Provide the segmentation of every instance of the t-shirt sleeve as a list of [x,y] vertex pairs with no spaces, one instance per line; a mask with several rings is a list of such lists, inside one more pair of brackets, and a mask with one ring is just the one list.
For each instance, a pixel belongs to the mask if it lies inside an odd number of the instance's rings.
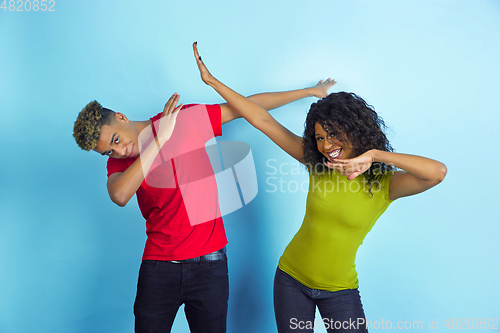
[[[181,128],[181,131],[187,131],[189,126],[192,126],[193,123],[196,124],[195,127],[203,139],[207,141],[215,137],[222,135],[221,108],[219,104],[188,104],[182,106],[181,110],[185,110],[186,114],[181,112],[177,118],[176,128]],[[150,119],[155,124],[161,117],[162,113],[160,113]],[[190,119],[190,123],[185,119],[186,115]],[[155,131],[158,131],[157,125],[155,125]],[[182,126],[188,126],[185,128]],[[210,125],[208,122],[209,119]]]
[[394,201],[389,199],[390,182],[393,175],[395,171],[389,171],[384,177],[381,182],[382,184],[382,189],[384,192],[384,199],[389,202],[390,202]]
[[107,177],[109,178],[110,175],[117,172],[124,172],[128,167],[127,163],[123,160],[110,157],[109,156],[107,163]]
[[222,134],[221,113],[221,108],[219,104],[215,104],[211,105],[206,105],[208,113],[211,123],[213,131],[215,137],[217,136],[221,136]]
[[[190,109],[185,111],[187,111],[192,123],[196,124],[195,126],[198,132],[202,138],[206,141],[218,136],[222,136],[221,112],[221,108],[219,104],[190,104],[185,106],[181,109]],[[180,115],[179,115],[176,126],[183,126],[178,123],[183,123],[179,119]]]

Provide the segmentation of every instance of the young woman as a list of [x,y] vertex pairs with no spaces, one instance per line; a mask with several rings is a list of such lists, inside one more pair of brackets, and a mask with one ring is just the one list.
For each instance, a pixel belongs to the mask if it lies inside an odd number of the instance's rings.
[[[278,332],[313,332],[315,310],[317,305],[323,318],[323,324],[329,332],[366,332],[366,322],[358,290],[358,281],[354,262],[357,250],[377,219],[394,200],[426,191],[443,180],[447,172],[446,166],[442,163],[425,157],[395,153],[383,131],[385,126],[381,117],[360,97],[352,93],[333,93],[312,104],[307,116],[304,136],[300,137],[290,132],[261,107],[230,89],[212,76],[202,61],[194,44],[194,52],[203,81],[214,89],[251,124],[265,134],[291,156],[308,167],[310,175],[310,183],[303,224],[283,253],[276,272],[274,290],[274,303]],[[327,83],[334,84],[335,80],[327,79]]]

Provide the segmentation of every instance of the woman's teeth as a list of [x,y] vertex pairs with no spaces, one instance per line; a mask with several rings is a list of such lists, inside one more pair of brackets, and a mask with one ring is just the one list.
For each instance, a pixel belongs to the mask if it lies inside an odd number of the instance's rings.
[[338,149],[336,149],[329,153],[328,154],[328,155],[332,160],[336,158],[340,155],[342,149],[340,148]]

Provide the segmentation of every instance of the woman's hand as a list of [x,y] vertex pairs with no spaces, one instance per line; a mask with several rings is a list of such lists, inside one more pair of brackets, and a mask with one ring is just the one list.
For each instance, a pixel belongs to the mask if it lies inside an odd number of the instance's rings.
[[202,81],[208,85],[211,85],[216,80],[208,70],[202,60],[197,48],[197,42],[194,42],[193,45],[194,54],[200,73]]
[[[262,106],[243,96],[234,91],[212,76],[200,58],[197,48],[196,41],[193,45],[194,54],[200,73],[202,80],[213,88],[221,97],[225,99],[228,103],[239,115],[243,117],[253,126],[261,131],[286,152],[299,161],[303,163],[302,138],[294,134],[275,120]],[[291,96],[292,100],[298,99]],[[282,100],[276,104],[282,103]]]
[[170,98],[165,105],[160,121],[157,134],[158,143],[160,147],[168,140],[172,134],[175,126],[178,111],[182,108],[183,104],[176,106],[179,100],[180,94],[174,93]]
[[369,169],[372,163],[378,162],[394,166],[403,171],[395,171],[391,179],[389,187],[389,199],[394,200],[403,197],[417,194],[425,191],[440,183],[445,177],[447,173],[447,167],[441,162],[420,156],[389,152],[373,149],[362,154],[356,158],[344,160],[336,160],[324,163],[327,167],[337,170],[342,174],[348,176],[349,181]]
[[328,168],[337,170],[343,175],[347,176],[348,180],[352,180],[361,174],[368,170],[374,161],[374,159],[372,151],[368,151],[356,157],[351,159],[341,159],[328,162],[325,162],[325,164]]
[[320,80],[316,85],[310,88],[312,95],[320,99],[325,97],[328,96],[328,91],[331,87],[337,83],[336,81],[330,78],[329,77],[326,81]]

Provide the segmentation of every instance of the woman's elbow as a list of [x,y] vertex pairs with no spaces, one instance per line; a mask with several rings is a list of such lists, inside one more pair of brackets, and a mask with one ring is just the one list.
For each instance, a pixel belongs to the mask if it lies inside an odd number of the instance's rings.
[[271,126],[272,128],[272,122],[270,118],[268,117],[259,117],[255,119],[254,119],[251,121],[250,122],[252,126],[253,126],[260,131],[267,135],[267,131],[268,131]]

